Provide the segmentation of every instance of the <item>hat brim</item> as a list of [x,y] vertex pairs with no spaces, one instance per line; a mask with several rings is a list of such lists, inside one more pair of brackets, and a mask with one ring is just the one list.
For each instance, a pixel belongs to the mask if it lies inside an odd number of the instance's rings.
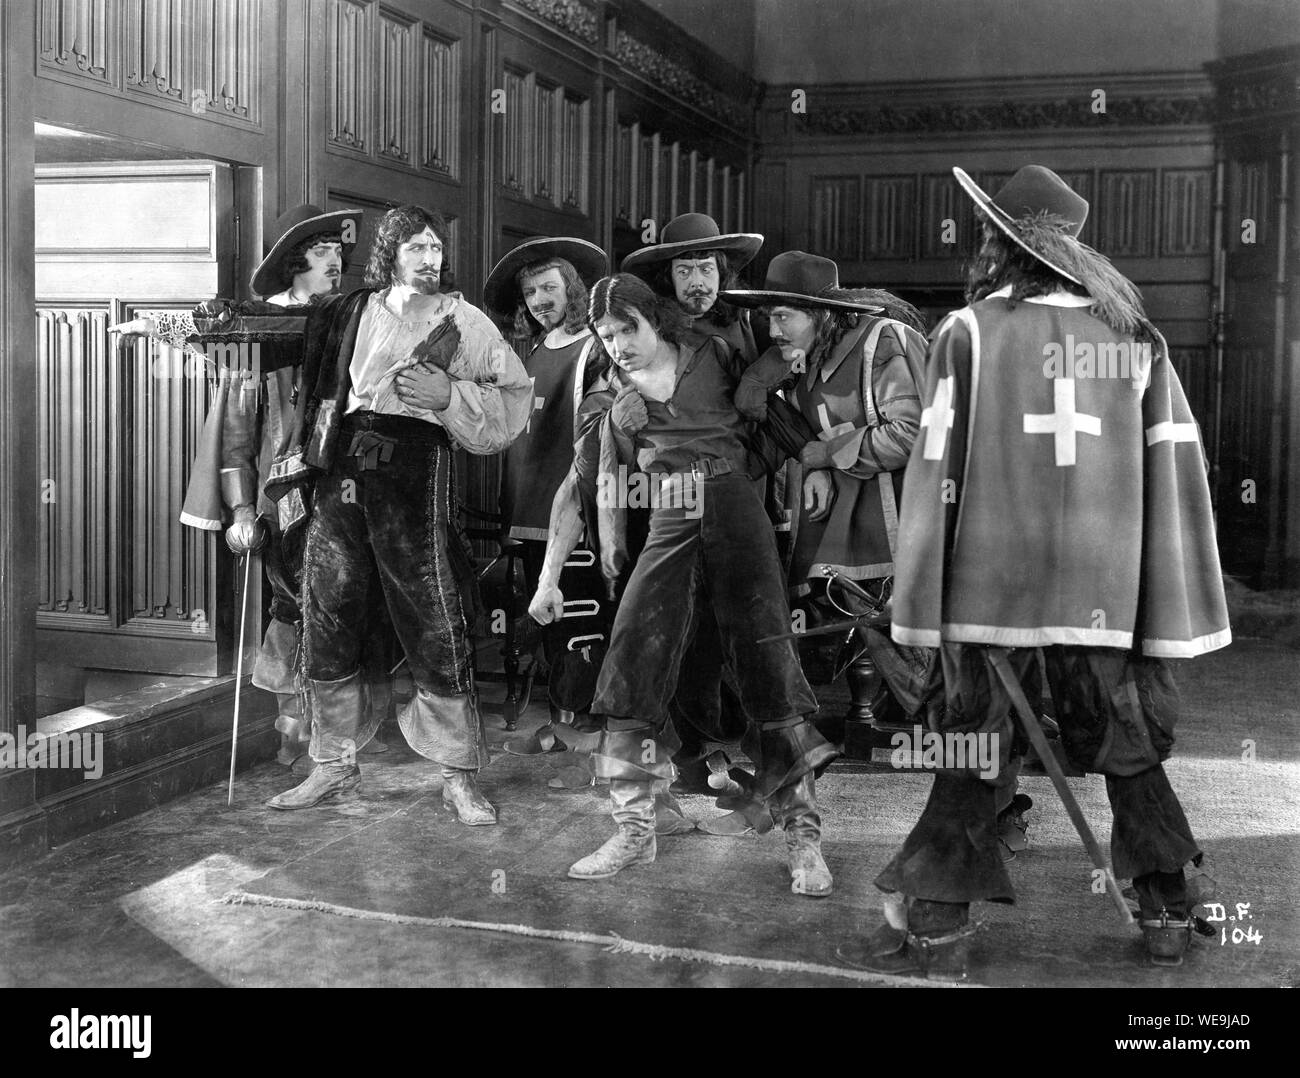
[[878,314],[884,313],[885,308],[877,305],[835,299],[828,297],[781,291],[748,289],[744,290],[722,290],[718,298],[734,305],[747,308],[786,305],[805,307],[809,306],[863,313]]
[[1077,285],[1084,287],[1082,281],[1023,241],[1015,230],[1013,219],[993,203],[991,199],[962,168],[953,166],[953,174],[961,187],[987,219],[1023,250],[1037,259],[1057,274]]
[[753,259],[762,245],[764,238],[761,234],[734,233],[711,237],[651,245],[632,252],[624,258],[620,266],[621,271],[644,277],[652,272],[654,267],[673,258],[684,257],[691,251],[720,250],[728,254],[731,271],[739,271]]
[[[350,220],[354,221],[353,236],[359,238],[363,213],[359,208],[326,213],[303,221],[293,227],[280,237],[260,263],[251,277],[250,286],[254,293],[265,298],[283,291],[277,272],[280,263],[295,245],[315,234],[333,232],[343,233],[343,222]],[[344,260],[348,259],[356,244],[355,238],[351,243],[342,243]]]
[[585,240],[569,237],[539,237],[519,244],[499,260],[486,279],[483,291],[483,306],[491,314],[502,319],[512,319],[518,306],[515,279],[519,270],[528,265],[558,257],[570,262],[588,288],[608,273],[609,261],[604,251],[595,244]]

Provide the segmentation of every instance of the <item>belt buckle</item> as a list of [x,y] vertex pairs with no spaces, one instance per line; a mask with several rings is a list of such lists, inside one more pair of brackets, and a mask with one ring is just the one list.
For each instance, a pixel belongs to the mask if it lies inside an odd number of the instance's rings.
[[711,459],[703,459],[692,463],[690,468],[691,474],[696,480],[712,478],[714,476],[713,463]]

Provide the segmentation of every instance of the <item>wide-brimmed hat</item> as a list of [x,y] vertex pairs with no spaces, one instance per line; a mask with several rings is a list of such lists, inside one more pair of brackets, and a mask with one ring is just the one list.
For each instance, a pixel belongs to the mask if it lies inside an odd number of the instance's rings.
[[1082,286],[1082,281],[1042,250],[1034,245],[1032,232],[1016,224],[1048,214],[1065,222],[1064,233],[1076,240],[1089,213],[1089,203],[1050,169],[1036,165],[1023,166],[992,198],[978,186],[964,170],[955,166],[952,171],[959,184],[985,217],[1017,245],[1069,281]]
[[687,213],[674,218],[662,228],[659,243],[645,247],[626,256],[621,263],[621,270],[647,278],[658,265],[671,259],[685,257],[692,251],[719,250],[726,253],[732,270],[737,271],[753,259],[764,241],[762,234],[740,233],[721,233],[715,220],[709,215],[698,213]]
[[483,303],[488,312],[502,318],[512,318],[518,305],[516,278],[518,271],[528,265],[561,257],[570,263],[588,288],[608,273],[609,261],[604,251],[594,243],[574,237],[539,237],[523,241],[501,258],[488,275],[483,289]]
[[[361,209],[350,209],[326,213],[314,205],[304,204],[287,211],[278,218],[271,232],[272,240],[268,251],[253,273],[251,280],[251,290],[262,298],[284,290],[279,273],[279,266],[297,244],[315,235],[325,233],[336,233],[351,235],[352,241],[342,243],[343,257],[346,262],[359,237],[363,214]],[[346,231],[343,224],[352,221],[352,228]]]
[[769,265],[763,288],[723,290],[718,297],[735,305],[749,308],[780,305],[811,306],[876,314],[884,312],[882,307],[850,299],[835,297],[834,292],[840,290],[837,264],[830,259],[800,251],[788,251],[775,256]]

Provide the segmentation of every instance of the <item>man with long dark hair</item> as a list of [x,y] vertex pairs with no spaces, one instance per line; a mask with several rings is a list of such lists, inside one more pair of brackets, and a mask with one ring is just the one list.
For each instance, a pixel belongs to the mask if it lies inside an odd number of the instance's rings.
[[489,758],[473,683],[468,626],[478,613],[472,559],[456,518],[453,446],[478,454],[500,453],[520,433],[531,414],[532,390],[523,366],[486,315],[451,290],[444,218],[417,205],[388,210],[379,224],[366,269],[366,287],[315,310],[309,320],[300,405],[290,449],[276,461],[266,490],[277,501],[284,530],[306,527],[303,581],[303,676],[315,718],[310,754],[318,766],[305,783],[270,800],[275,809],[302,809],[356,789],[361,777],[353,755],[370,733],[358,663],[362,614],[371,595],[381,592],[415,684],[415,695],[398,719],[411,748],[442,766],[443,801],[467,825],[494,824],[497,811],[477,787],[476,774]]
[[[769,389],[781,385],[819,435],[801,454],[804,488],[790,568],[791,598],[808,606],[810,625],[843,617],[846,608],[858,612],[862,603],[850,592],[832,594],[828,568],[884,602],[896,558],[898,510],[903,494],[903,471],[917,435],[925,344],[920,317],[911,305],[882,289],[840,289],[836,264],[832,260],[793,250],[772,259],[763,288],[723,292],[723,298],[743,307],[756,307],[768,318],[772,346],[746,373],[738,399],[741,411],[761,419]],[[906,717],[878,678],[868,643],[878,653],[890,643],[869,629],[851,630],[839,656],[840,637],[814,638],[819,644],[806,650],[806,664],[817,657],[828,638],[834,662],[845,667],[852,700],[846,715],[819,716],[819,726],[834,743],[846,740],[846,719],[857,722]]]
[[[708,606],[732,666],[744,712],[758,725],[762,765],[755,784],[785,830],[793,892],[814,897],[830,894],[833,880],[821,853],[813,771],[837,755],[809,721],[817,706],[790,641],[758,642],[788,629],[790,616],[775,542],[762,503],[762,475],[805,445],[811,433],[792,411],[777,453],[765,453],[731,400],[744,366],[739,354],[712,336],[692,343],[687,318],[674,301],[656,295],[637,277],[623,273],[598,282],[592,293],[588,319],[613,361],[607,384],[589,394],[586,405],[598,415],[575,456],[575,482],[587,488],[583,503],[594,507],[602,570],[613,585],[625,561],[625,509],[639,498],[650,502],[650,533],[625,588],[591,710],[606,721],[600,745],[593,757],[597,775],[609,779],[617,834],[568,870],[575,879],[603,879],[656,856],[654,786],[674,778],[670,705],[692,636],[697,602]],[[547,624],[564,611],[558,573],[584,524],[573,502],[557,497],[541,584],[530,609],[536,619]]]
[[906,473],[892,622],[895,642],[938,649],[926,724],[949,745],[960,736],[979,751],[946,753],[921,818],[875,884],[885,895],[886,925],[866,941],[848,941],[836,953],[849,964],[873,970],[960,979],[967,975],[971,901],[1013,902],[1014,892],[996,841],[997,796],[1013,783],[1011,709],[1029,710],[1017,684],[1044,657],[1065,750],[1077,768],[1104,775],[1114,818],[1110,849],[1115,875],[1134,882],[1147,949],[1156,963],[1180,963],[1193,928],[1184,866],[1202,856],[1162,764],[1171,751],[1179,703],[1166,659],[1194,657],[1231,642],[1199,432],[1161,336],[1145,315],[1137,289],[1101,255],[1077,240],[1089,204],[1046,167],[1024,167],[991,199],[959,168],[953,172],[981,215],[984,242],[968,279],[968,306],[948,316],[931,339],[921,426]]

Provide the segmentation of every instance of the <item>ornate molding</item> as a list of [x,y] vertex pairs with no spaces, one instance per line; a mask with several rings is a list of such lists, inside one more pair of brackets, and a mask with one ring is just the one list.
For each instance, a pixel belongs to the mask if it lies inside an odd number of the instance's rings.
[[619,31],[616,36],[614,55],[616,60],[628,69],[667,92],[741,131],[747,131],[750,125],[749,114],[740,102],[716,89],[672,59],[624,31]]
[[522,7],[579,39],[595,45],[599,40],[597,11],[580,0],[514,0]]
[[1188,126],[1209,123],[1213,115],[1210,97],[1110,97],[1104,114],[1093,113],[1091,96],[1082,94],[1077,97],[1037,102],[1003,102],[984,104],[943,103],[912,106],[873,105],[844,108],[811,108],[799,126],[809,133],[839,135],[899,134],[1046,129],[1113,126]]

